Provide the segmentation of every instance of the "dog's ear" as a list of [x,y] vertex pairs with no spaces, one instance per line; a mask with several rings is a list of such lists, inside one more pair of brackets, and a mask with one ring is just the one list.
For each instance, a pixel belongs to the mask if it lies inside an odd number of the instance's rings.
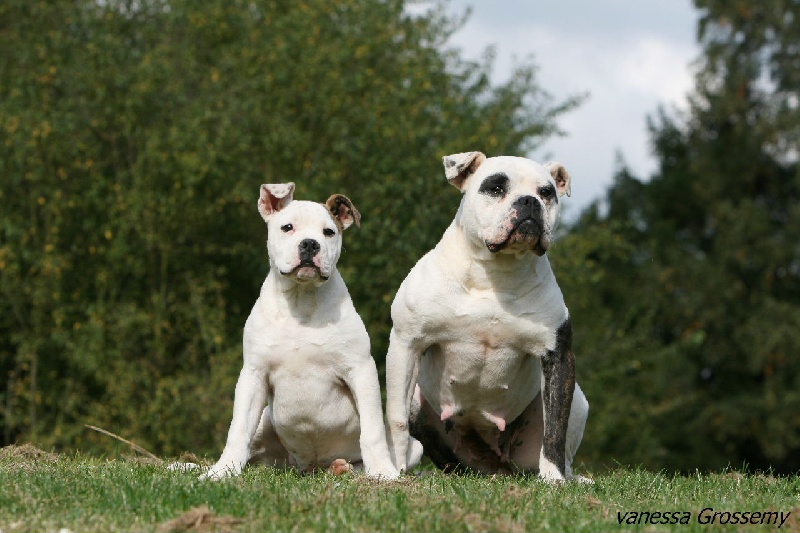
[[571,196],[571,178],[569,173],[563,165],[557,162],[551,162],[546,163],[545,167],[550,173],[556,183],[558,195],[560,197],[564,195]]
[[477,151],[469,152],[455,154],[443,157],[443,161],[446,177],[449,182],[463,192],[465,180],[476,171],[479,166],[485,161],[486,157],[483,153]]
[[293,200],[293,192],[296,185],[292,182],[282,184],[262,184],[260,190],[260,197],[258,203],[258,210],[266,222],[270,217],[284,208]]
[[360,223],[361,217],[360,213],[349,198],[341,194],[333,194],[326,202],[326,206],[336,222],[339,224],[342,230],[346,229],[355,223],[356,227],[360,227]]

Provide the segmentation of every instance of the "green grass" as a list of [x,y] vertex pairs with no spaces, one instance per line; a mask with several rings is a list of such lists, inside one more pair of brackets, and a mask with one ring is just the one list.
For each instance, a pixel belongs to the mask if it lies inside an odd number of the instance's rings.
[[[241,477],[223,482],[199,482],[195,473],[171,472],[159,463],[134,459],[106,460],[82,456],[54,456],[28,447],[0,449],[0,531],[4,533],[58,531],[63,527],[73,532],[142,531],[219,531],[223,532],[272,531],[448,531],[684,531],[775,531],[776,525],[698,525],[697,514],[707,506],[717,511],[780,511],[793,513],[780,531],[800,531],[800,480],[796,477],[778,477],[730,472],[710,475],[676,476],[624,469],[594,476],[595,485],[565,484],[548,486],[534,476],[500,477],[445,475],[431,470],[393,482],[377,483],[356,475],[335,477],[325,473],[307,475],[261,467],[249,467]],[[630,511],[687,511],[692,514],[689,525],[619,525],[618,514]]]

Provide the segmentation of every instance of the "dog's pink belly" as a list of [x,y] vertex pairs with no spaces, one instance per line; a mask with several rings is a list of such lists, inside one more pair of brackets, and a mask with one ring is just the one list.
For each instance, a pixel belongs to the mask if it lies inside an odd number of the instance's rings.
[[488,345],[481,339],[477,342],[467,339],[434,345],[422,357],[418,382],[422,393],[433,410],[446,427],[464,435],[473,431],[496,452],[498,437],[530,404],[539,392],[541,384],[541,366],[538,358],[521,352],[509,345]]
[[426,452],[436,465],[447,471],[464,466],[482,473],[502,473],[527,472],[537,470],[539,462],[539,454],[543,440],[543,424],[541,402],[541,397],[537,396],[516,419],[508,423],[504,431],[499,431],[496,427],[483,431],[467,423],[449,426],[443,422],[418,389],[419,395],[417,399],[420,407],[412,423],[412,434],[422,442]]

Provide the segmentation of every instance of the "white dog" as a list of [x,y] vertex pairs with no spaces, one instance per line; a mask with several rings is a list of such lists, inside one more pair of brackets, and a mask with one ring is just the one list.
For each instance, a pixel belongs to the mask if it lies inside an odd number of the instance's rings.
[[536,470],[547,480],[573,479],[571,464],[582,437],[588,410],[586,398],[576,383],[570,316],[545,253],[551,243],[562,196],[570,193],[570,176],[561,164],[549,163],[545,166],[521,157],[486,157],[478,151],[444,157],[446,179],[464,194],[457,215],[437,246],[419,261],[402,284],[392,305],[393,326],[387,358],[387,416],[391,450],[395,464],[401,472],[413,465],[406,462],[409,433],[421,441],[427,454],[442,469],[466,467],[489,474]]
[[232,421],[224,450],[219,460],[204,476],[210,479],[238,475],[247,462],[255,461],[279,467],[292,466],[304,471],[329,467],[338,472],[352,468],[363,469],[368,476],[389,479],[399,476],[389,454],[383,421],[378,375],[371,355],[368,334],[354,307],[344,282],[336,268],[342,246],[342,231],[354,223],[359,226],[361,216],[349,199],[341,194],[332,195],[325,204],[293,200],[294,183],[261,185],[258,207],[268,226],[269,273],[245,326],[243,344],[244,364],[236,387]]

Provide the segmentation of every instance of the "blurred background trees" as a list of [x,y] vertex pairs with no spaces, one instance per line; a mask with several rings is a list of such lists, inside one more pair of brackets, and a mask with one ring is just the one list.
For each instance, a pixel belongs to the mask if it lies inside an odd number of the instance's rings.
[[[259,1],[218,0],[54,1],[7,0],[0,5],[0,204],[0,445],[29,440],[46,447],[113,453],[116,443],[83,427],[87,423],[107,428],[161,455],[220,452],[230,418],[234,383],[240,366],[241,330],[267,270],[265,226],[255,208],[260,183],[296,181],[298,198],[322,200],[335,191],[347,194],[364,214],[362,229],[347,233],[340,268],[372,337],[373,353],[381,368],[390,327],[389,304],[406,271],[437,241],[454,214],[460,197],[442,178],[441,156],[471,148],[491,154],[524,155],[557,130],[559,116],[579,102],[568,94],[553,98],[538,87],[534,65],[524,65],[502,86],[490,82],[491,54],[481,63],[466,62],[445,43],[460,24],[439,10],[409,17],[401,0]],[[677,471],[747,465],[787,472],[800,470],[800,374],[795,360],[800,342],[800,231],[798,155],[800,59],[800,5],[794,0],[696,0],[703,51],[688,111],[660,110],[650,121],[652,145],[661,166],[654,176],[634,176],[622,163],[606,198],[586,210],[549,253],[574,319],[579,378],[593,408],[579,459],[597,468],[623,463]]]
[[583,352],[579,369],[594,407],[588,431],[593,460],[644,463],[652,467],[685,470],[748,466],[788,472],[800,470],[800,377],[797,358],[800,348],[800,177],[798,166],[800,61],[800,3],[793,1],[738,1],[695,0],[701,16],[698,32],[703,51],[687,113],[660,111],[650,122],[652,144],[661,167],[649,180],[639,179],[621,167],[603,205],[587,210],[558,248],[557,270],[565,290]]
[[229,423],[234,382],[240,366],[241,330],[267,271],[266,227],[255,209],[260,183],[296,181],[298,198],[323,201],[333,192],[347,193],[363,213],[363,229],[346,234],[341,269],[373,340],[373,352],[382,365],[390,326],[389,301],[413,262],[436,242],[457,208],[458,194],[442,179],[441,156],[475,146],[497,153],[522,153],[556,131],[555,118],[575,104],[575,99],[553,100],[536,85],[533,66],[523,66],[502,86],[489,82],[490,58],[480,64],[466,62],[443,45],[460,22],[446,19],[442,10],[410,18],[400,0],[233,1],[229,0],[53,1],[8,0],[0,5],[0,132],[1,218],[0,225],[0,411],[2,444],[28,439],[49,447],[107,450],[110,440],[83,427],[86,422],[111,430],[159,453],[219,452]]

